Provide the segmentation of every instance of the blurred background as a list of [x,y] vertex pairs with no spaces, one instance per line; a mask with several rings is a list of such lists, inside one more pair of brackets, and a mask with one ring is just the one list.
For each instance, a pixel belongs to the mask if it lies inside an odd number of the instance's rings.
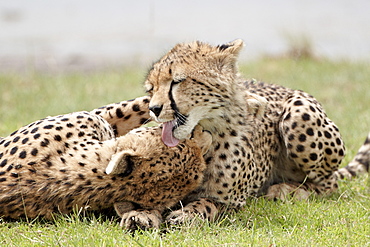
[[262,56],[279,56],[288,54],[293,56],[312,55],[337,60],[370,61],[370,0],[285,0],[281,1],[267,0],[254,1],[236,0],[225,1],[217,0],[189,0],[185,1],[167,0],[139,0],[135,1],[121,0],[31,0],[1,0],[0,5],[0,71],[19,70],[30,68],[43,71],[66,70],[93,70],[115,66],[148,66],[162,55],[176,43],[198,40],[219,44],[241,37],[247,44],[241,55],[241,61],[251,61]]

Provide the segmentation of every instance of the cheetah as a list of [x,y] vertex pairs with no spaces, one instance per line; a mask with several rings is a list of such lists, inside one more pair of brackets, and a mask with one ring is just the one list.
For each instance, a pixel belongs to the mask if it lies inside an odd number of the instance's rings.
[[239,208],[246,204],[247,197],[264,196],[270,199],[285,199],[288,195],[305,200],[310,194],[327,195],[335,191],[338,186],[335,172],[345,155],[345,147],[337,126],[329,119],[319,102],[312,96],[303,91],[286,88],[282,86],[251,80],[242,79],[238,71],[237,58],[244,44],[241,39],[226,44],[215,46],[199,41],[176,45],[149,70],[145,83],[146,90],[151,99],[149,105],[150,114],[158,123],[163,123],[162,140],[167,146],[174,147],[192,131],[195,126],[199,124],[213,135],[212,146],[205,155],[207,166],[201,186],[185,198],[187,203],[182,209],[173,212],[166,218],[170,224],[177,224],[196,215],[213,220],[221,208]]
[[148,96],[132,100],[109,105],[89,112],[78,112],[46,118],[27,125],[0,140],[0,217],[16,219],[23,217],[32,218],[41,217],[52,219],[55,213],[67,214],[75,210],[85,210],[100,211],[114,207],[121,220],[121,226],[130,229],[160,227],[163,210],[172,206],[200,185],[206,165],[203,156],[211,145],[212,137],[208,132],[203,132],[201,127],[195,129],[193,136],[174,147],[167,147],[161,140],[161,126],[140,129],[126,133],[132,129],[139,126],[148,119]]

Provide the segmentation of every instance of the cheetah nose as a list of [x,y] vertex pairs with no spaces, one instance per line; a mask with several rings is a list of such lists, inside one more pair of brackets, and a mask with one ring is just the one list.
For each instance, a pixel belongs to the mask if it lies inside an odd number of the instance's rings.
[[149,107],[149,110],[153,112],[157,118],[159,116],[162,110],[163,106],[164,105],[157,105]]

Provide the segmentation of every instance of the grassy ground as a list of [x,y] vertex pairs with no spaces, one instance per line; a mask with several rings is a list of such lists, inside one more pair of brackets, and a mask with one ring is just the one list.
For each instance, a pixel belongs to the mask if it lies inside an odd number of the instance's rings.
[[[69,217],[61,217],[52,222],[45,222],[41,220],[6,223],[0,219],[0,245],[5,246],[370,246],[370,179],[366,176],[352,181],[342,181],[338,192],[328,198],[312,198],[306,202],[272,202],[261,199],[250,199],[246,207],[239,212],[226,214],[214,223],[189,223],[183,226],[159,231],[155,230],[130,234],[119,228],[115,219],[108,219],[95,216],[83,217],[76,214]],[[5,136],[23,125],[42,117],[82,110],[89,110],[110,103],[143,95],[142,83],[146,73],[142,70],[117,70],[106,72],[99,72],[84,74],[54,74],[50,75],[34,73],[18,74],[0,74],[0,136]],[[304,90],[315,96],[324,106],[329,116],[339,127],[347,146],[347,156],[343,164],[348,163],[354,156],[370,129],[370,72],[368,64],[356,64],[344,62],[334,62],[315,60],[263,59],[240,67],[245,76]]]

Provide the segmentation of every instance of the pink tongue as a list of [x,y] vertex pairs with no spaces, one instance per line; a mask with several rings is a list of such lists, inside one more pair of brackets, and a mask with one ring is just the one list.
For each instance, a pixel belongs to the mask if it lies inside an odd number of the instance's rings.
[[174,121],[171,121],[163,123],[162,136],[162,140],[164,143],[166,145],[170,147],[174,147],[178,145],[179,141],[179,140],[174,137],[173,134],[173,129],[176,120],[172,120]]

